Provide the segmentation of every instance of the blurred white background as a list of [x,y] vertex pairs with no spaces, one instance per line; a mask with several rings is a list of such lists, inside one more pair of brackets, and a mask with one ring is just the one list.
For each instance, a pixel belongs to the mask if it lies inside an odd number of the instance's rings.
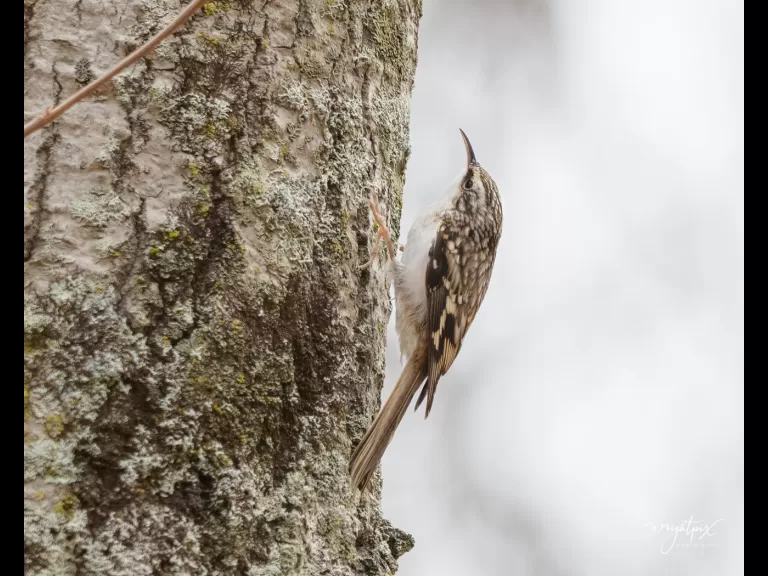
[[[413,153],[408,167],[402,224],[402,240],[417,214],[463,170],[464,152],[458,128],[466,130],[480,161],[497,180],[504,200],[504,231],[488,296],[450,373],[441,380],[430,420],[409,411],[383,460],[385,517],[416,537],[416,548],[400,560],[402,576],[457,575],[743,575],[743,3],[720,0],[485,1],[425,0],[411,125]],[[658,527],[690,519],[717,524],[701,539],[680,534],[671,550],[673,534]],[[389,328],[386,397],[400,372],[393,322]]]

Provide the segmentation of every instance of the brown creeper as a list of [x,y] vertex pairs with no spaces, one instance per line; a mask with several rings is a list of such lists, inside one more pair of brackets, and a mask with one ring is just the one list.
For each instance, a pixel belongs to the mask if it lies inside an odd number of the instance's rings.
[[497,186],[487,171],[479,165],[467,136],[461,131],[467,154],[467,168],[457,187],[451,189],[450,194],[434,205],[412,225],[400,263],[395,260],[395,251],[374,195],[370,203],[374,219],[380,228],[374,251],[374,258],[381,237],[386,241],[395,288],[396,330],[399,336],[401,356],[407,357],[407,362],[391,394],[352,454],[349,466],[353,485],[364,490],[417,390],[426,379],[416,403],[416,410],[426,397],[425,419],[431,411],[438,382],[454,362],[467,332],[474,319],[488,288],[502,227],[502,209]]

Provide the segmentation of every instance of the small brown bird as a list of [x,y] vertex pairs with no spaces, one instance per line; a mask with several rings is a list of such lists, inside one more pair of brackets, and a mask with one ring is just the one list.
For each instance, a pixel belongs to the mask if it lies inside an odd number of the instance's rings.
[[417,410],[426,397],[425,419],[431,411],[438,382],[451,366],[486,294],[502,229],[502,208],[497,186],[489,174],[477,161],[472,147],[465,134],[461,131],[467,155],[467,168],[459,183],[449,194],[416,220],[409,232],[401,261],[396,261],[394,248],[375,196],[371,196],[370,207],[375,221],[379,226],[379,234],[369,264],[376,256],[380,238],[384,239],[388,249],[395,290],[396,330],[399,336],[401,357],[407,357],[407,362],[391,394],[352,454],[349,465],[353,485],[361,490],[365,489],[419,386],[426,380],[415,405]]

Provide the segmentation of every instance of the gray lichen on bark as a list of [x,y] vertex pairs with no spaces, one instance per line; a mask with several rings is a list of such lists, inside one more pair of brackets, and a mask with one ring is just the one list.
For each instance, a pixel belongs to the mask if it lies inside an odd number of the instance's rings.
[[[414,541],[380,516],[380,482],[358,503],[349,486],[346,459],[379,405],[386,326],[390,311],[386,280],[379,266],[360,272],[374,239],[366,204],[371,187],[377,188],[397,236],[408,144],[409,104],[415,68],[420,0],[271,0],[263,1],[212,2],[149,57],[120,75],[108,89],[73,108],[55,123],[25,140],[25,573],[47,575],[240,574],[389,574]],[[25,120],[70,94],[158,31],[180,9],[179,1],[151,0],[108,3],[94,0],[25,0]]]

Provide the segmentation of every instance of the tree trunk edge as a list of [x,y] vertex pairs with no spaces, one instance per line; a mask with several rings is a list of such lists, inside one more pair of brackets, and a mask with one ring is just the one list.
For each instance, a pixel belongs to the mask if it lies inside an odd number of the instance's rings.
[[[418,0],[375,0],[368,2],[271,0],[260,7],[251,1],[211,2],[148,57],[117,77],[111,88],[78,104],[53,124],[25,140],[25,574],[391,574],[397,569],[397,558],[412,548],[414,539],[380,517],[380,478],[359,502],[349,486],[346,460],[379,406],[390,305],[387,280],[379,263],[360,272],[375,237],[366,206],[371,187],[376,188],[397,237],[409,146],[408,129],[421,4]],[[115,7],[95,1],[25,0],[25,117],[36,115],[104,70],[171,20],[181,5],[171,0],[137,0]]]

